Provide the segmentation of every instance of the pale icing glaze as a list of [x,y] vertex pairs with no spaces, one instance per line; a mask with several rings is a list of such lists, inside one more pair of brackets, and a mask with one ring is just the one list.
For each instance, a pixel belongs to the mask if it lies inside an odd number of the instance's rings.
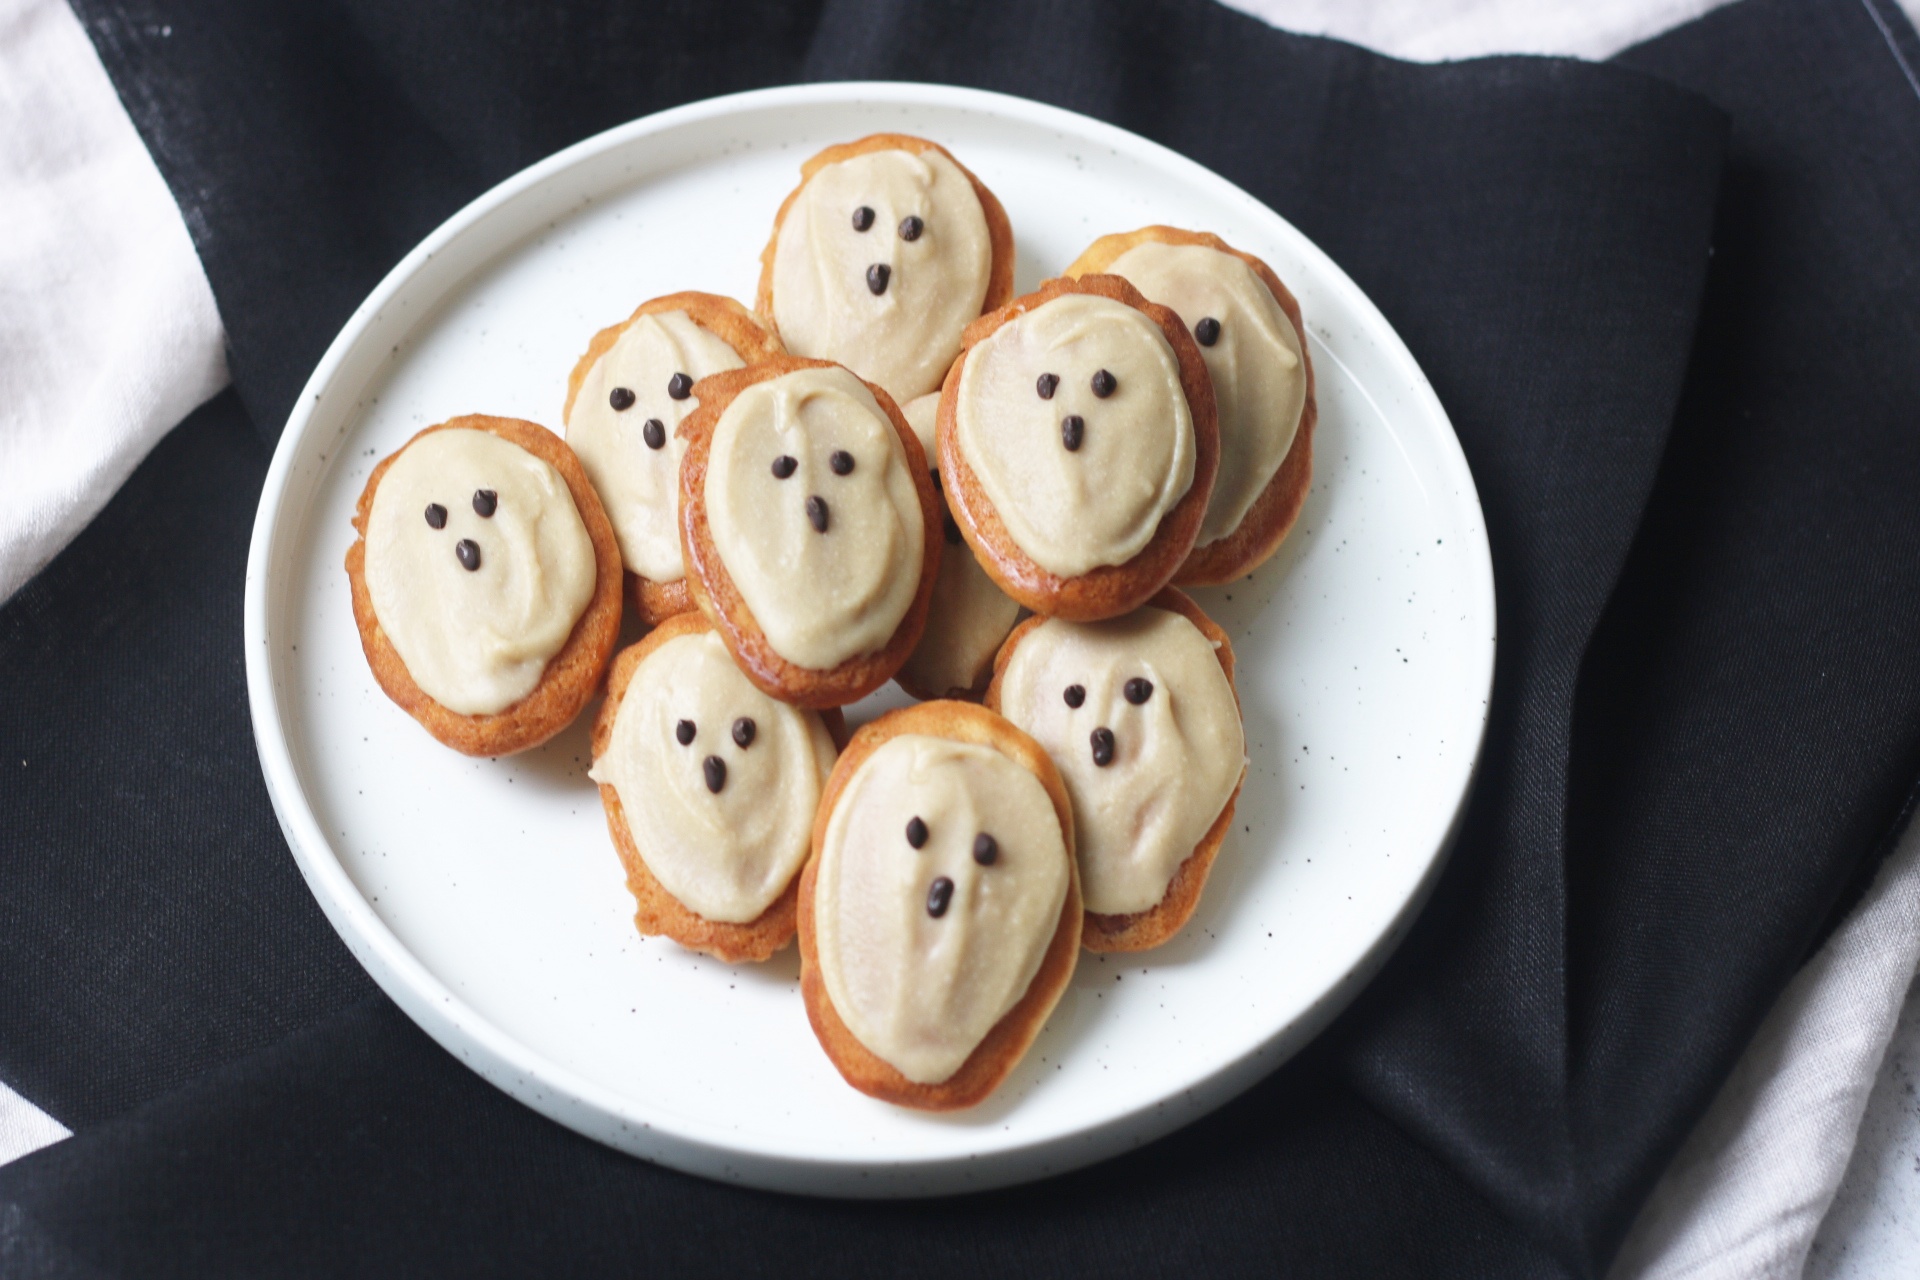
[[[745,389],[722,412],[714,430],[704,495],[713,544],[745,603],[776,654],[800,667],[823,670],[886,646],[917,593],[924,548],[924,518],[904,447],[888,415],[858,378],[842,368],[809,368],[768,379]],[[805,508],[810,495],[823,498],[829,511],[827,532],[817,533]],[[852,454],[856,468],[846,476],[834,474],[829,461],[836,450]],[[784,480],[773,475],[772,463],[782,455],[796,459],[796,470]]]
[[[694,322],[683,310],[647,314],[629,323],[611,348],[598,359],[581,382],[566,423],[567,437],[606,508],[628,570],[657,583],[680,582],[685,574],[678,529],[679,498],[678,471],[687,443],[675,435],[679,423],[699,405],[696,397],[674,400],[666,388],[675,373],[684,373],[695,381],[714,373],[742,367],[745,362],[728,342]],[[661,421],[665,445],[655,450],[645,443],[644,425],[650,418]],[[608,399],[615,388],[627,388],[636,398],[626,410],[615,410]]]
[[[1233,794],[1246,765],[1243,730],[1234,694],[1209,640],[1190,620],[1174,612],[1148,607],[1117,619],[1088,624],[1049,621],[1022,636],[1001,678],[1000,711],[1046,748],[1063,775],[1072,801],[1085,909],[1100,914],[1131,914],[1157,905],[1181,863],[1191,855]],[[1099,727],[1111,729],[1116,747],[1110,765],[1094,765],[1090,735]],[[1129,703],[1123,688],[1135,676],[1150,680],[1154,690],[1141,706]],[[1065,690],[1074,684],[1085,689],[1084,703],[1077,709],[1066,704]]]
[[1217,476],[1198,539],[1201,546],[1232,534],[1281,465],[1291,447],[1305,404],[1306,382],[1298,332],[1266,284],[1242,258],[1207,246],[1146,242],[1128,250],[1106,269],[1134,284],[1147,298],[1172,308],[1192,330],[1207,316],[1220,323],[1216,344],[1199,348],[1211,376],[1217,403],[1221,452]]
[[[636,667],[620,704],[606,753],[594,761],[589,777],[614,786],[637,850],[656,879],[680,902],[707,920],[743,924],[758,918],[784,891],[807,858],[816,806],[837,752],[820,716],[775,701],[755,688],[735,666],[719,636],[711,631],[678,636],[665,642]],[[726,770],[721,791],[712,792],[705,781],[704,761],[718,756]],[[755,723],[748,747],[740,748],[732,730],[742,716]],[[681,720],[694,724],[692,742],[682,745],[675,732]]]
[[[1156,322],[1136,309],[1103,296],[1067,293],[1003,324],[969,351],[958,382],[954,418],[958,446],[1012,540],[1024,554],[1048,572],[1067,578],[1132,559],[1152,540],[1163,518],[1189,490],[1195,470],[1194,430],[1175,354]],[[1084,439],[1076,452],[1063,445],[1062,423],[1071,414],[1084,418]],[[1103,368],[1117,378],[1117,389],[1103,400],[1091,391],[1092,378]],[[1039,396],[1036,383],[1045,372],[1060,379],[1050,400]]]
[[[1056,931],[1069,884],[1068,854],[1057,811],[1036,776],[993,748],[917,734],[891,738],[862,763],[835,803],[821,846],[814,890],[815,946],[826,990],[842,1020],[860,1043],[916,1084],[935,1084],[952,1077],[986,1035],[1027,992]],[[939,876],[953,881],[946,913],[935,919],[928,910],[930,887]],[[993,865],[980,866],[971,853],[978,833],[993,835],[999,850]],[[926,824],[929,838],[917,851],[906,839],[906,826],[916,816]]]
[[[1002,592],[976,560],[970,547],[959,537],[949,512],[942,524],[949,532],[931,599],[927,624],[921,640],[901,673],[917,687],[939,696],[951,690],[971,690],[990,667],[996,652],[1017,621],[1020,606]],[[939,396],[936,392],[907,403],[901,410],[921,441],[930,462],[937,460],[935,433]]]
[[[784,217],[776,241],[772,283],[773,319],[791,353],[843,363],[903,401],[935,389],[960,348],[962,330],[982,312],[992,268],[992,244],[979,198],[967,176],[941,152],[888,150],[862,154],[821,168],[806,183]],[[884,291],[876,296],[869,287],[868,271],[881,263],[891,272]],[[898,231],[908,216],[921,218],[921,234],[909,242]],[[853,216],[863,206],[875,212],[867,231],[855,231]]]
[[[549,660],[561,650],[592,597],[597,579],[593,544],[563,477],[550,464],[517,445],[477,428],[451,428],[422,435],[404,448],[383,475],[374,494],[366,527],[364,575],[376,618],[414,681],[430,698],[458,714],[482,715],[502,712],[534,691]],[[480,547],[480,568],[469,572],[457,558],[455,546],[466,539]],[[484,519],[474,511],[474,494],[483,488],[498,494],[495,514]],[[429,503],[446,508],[446,524],[436,531],[424,517]]]

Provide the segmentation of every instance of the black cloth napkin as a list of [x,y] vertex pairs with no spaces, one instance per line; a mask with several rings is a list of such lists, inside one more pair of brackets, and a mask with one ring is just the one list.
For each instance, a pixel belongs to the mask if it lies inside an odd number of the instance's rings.
[[[97,522],[0,615],[0,850],[0,1076],[78,1133],[0,1171],[0,1265],[18,1274],[914,1273],[971,1277],[991,1272],[1594,1275],[1773,998],[1875,868],[1920,768],[1920,103],[1915,36],[1889,0],[1747,0],[1601,67],[1528,57],[1413,67],[1332,42],[1289,36],[1201,0],[634,6],[333,2],[301,7],[82,0],[76,6],[188,219],[227,323],[236,386],[169,437]],[[1042,1184],[956,1200],[877,1205],[778,1197],[705,1183],[603,1150],[521,1108],[455,1064],[369,986],[303,892],[265,802],[246,722],[238,612],[246,536],[271,440],[321,350],[358,300],[418,237],[490,183],[590,132],[671,104],[759,84],[846,77],[929,79],[1000,89],[1078,109],[1150,135],[1237,181],[1314,236],[1382,306],[1435,384],[1465,445],[1490,523],[1501,639],[1488,750],[1461,841],[1432,902],[1383,974],[1311,1049],[1235,1103],[1143,1152]]]

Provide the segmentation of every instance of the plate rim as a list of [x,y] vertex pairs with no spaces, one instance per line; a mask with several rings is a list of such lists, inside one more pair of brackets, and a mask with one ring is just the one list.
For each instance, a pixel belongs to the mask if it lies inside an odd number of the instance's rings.
[[[1013,95],[956,86],[893,81],[840,81],[756,89],[692,102],[625,122],[579,141],[503,179],[448,217],[395,264],[342,325],[306,382],[277,442],[257,509],[246,565],[243,626],[249,708],[255,742],[271,803],[296,863],[331,925],[383,992],[450,1055],[519,1102],[596,1141],[695,1175],[780,1191],[868,1197],[921,1196],[1012,1185],[1087,1165],[1163,1136],[1230,1100],[1304,1047],[1373,977],[1405,936],[1450,859],[1484,759],[1498,643],[1495,587],[1484,510],[1450,417],[1396,329],[1341,267],[1293,224],[1230,180],[1162,144],[1086,115]],[[1389,339],[1379,354],[1393,362],[1421,400],[1420,409],[1444,429],[1437,454],[1450,489],[1476,513],[1473,595],[1486,625],[1476,684],[1483,695],[1471,755],[1443,833],[1416,885],[1349,969],[1313,1000],[1303,1014],[1171,1097],[1140,1104],[1093,1125],[977,1154],[865,1159],[740,1148],[738,1133],[708,1129],[692,1116],[654,1113],[665,1125],[634,1118],[632,1100],[557,1063],[503,1030],[434,975],[372,908],[321,828],[294,761],[270,644],[277,587],[270,572],[284,526],[305,524],[308,502],[286,501],[305,438],[330,384],[388,303],[444,248],[513,199],[611,150],[709,119],[781,106],[901,104],[971,112],[1089,138],[1215,189],[1286,229],[1324,286]],[[494,261],[524,244],[525,236],[490,257]]]

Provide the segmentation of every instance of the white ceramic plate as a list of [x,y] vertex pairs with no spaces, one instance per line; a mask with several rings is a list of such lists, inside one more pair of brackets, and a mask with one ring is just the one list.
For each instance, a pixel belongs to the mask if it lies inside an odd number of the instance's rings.
[[[1383,961],[1436,877],[1466,798],[1484,730],[1496,629],[1491,567],[1477,493],[1442,408],[1397,335],[1342,271],[1284,220],[1223,179],[1154,143],[1088,118],[1011,97],[919,84],[832,84],[743,93],[650,116],[583,142],[509,179],[451,218],[393,270],[332,342],[285,429],[267,479],[250,552],[245,615],[250,704],[267,786],[296,859],[329,919],[373,978],[434,1038],[497,1087],[565,1125],[632,1153],[710,1177],[815,1194],[925,1195],[1006,1184],[1085,1164],[1159,1136],[1222,1103],[1279,1064],[1324,1025]],[[502,761],[469,760],[439,746],[379,692],[362,657],[342,565],[352,507],[372,466],[426,424],[478,411],[558,424],[567,373],[593,333],[652,295],[694,287],[751,299],[772,216],[805,158],[823,146],[883,129],[921,134],[946,144],[1003,199],[1017,234],[1020,292],[1064,267],[1096,235],[1155,222],[1209,229],[1268,260],[1297,294],[1309,328],[1320,406],[1312,496],[1282,552],[1249,581],[1196,594],[1235,638],[1251,765],[1235,822],[1196,916],[1178,938],[1144,957],[1088,957],[1029,1055],[992,1099],[963,1115],[920,1115],[868,1099],[843,1084],[809,1033],[792,947],[766,966],[731,968],[634,932],[631,902],[587,771],[589,714],[545,748]],[[856,721],[904,699],[894,691],[850,709]]]

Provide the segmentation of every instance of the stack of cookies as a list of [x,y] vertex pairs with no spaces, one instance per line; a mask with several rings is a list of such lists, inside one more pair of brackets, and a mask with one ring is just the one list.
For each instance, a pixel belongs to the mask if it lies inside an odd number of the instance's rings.
[[[545,742],[606,691],[592,732],[593,769],[642,931],[734,963],[766,960],[798,937],[803,1001],[821,1046],[850,1085],[896,1105],[941,1110],[974,1105],[1010,1074],[1060,998],[1081,951],[1143,951],[1175,935],[1195,911],[1247,768],[1229,637],[1178,586],[1231,582],[1271,556],[1298,515],[1310,479],[1314,381],[1297,303],[1268,265],[1206,233],[1156,226],[1098,239],[1059,277],[1016,299],[1012,224],[992,191],[943,147],[921,138],[883,133],[815,155],[774,217],[754,307],[697,291],[655,298],[592,338],[567,382],[560,435],[523,421],[469,415],[429,427],[374,470],[359,503],[347,568],[362,644],[379,685],[439,741],[468,754],[498,756]],[[891,680],[921,701],[850,731],[841,710]],[[624,611],[646,634],[616,655]]]

